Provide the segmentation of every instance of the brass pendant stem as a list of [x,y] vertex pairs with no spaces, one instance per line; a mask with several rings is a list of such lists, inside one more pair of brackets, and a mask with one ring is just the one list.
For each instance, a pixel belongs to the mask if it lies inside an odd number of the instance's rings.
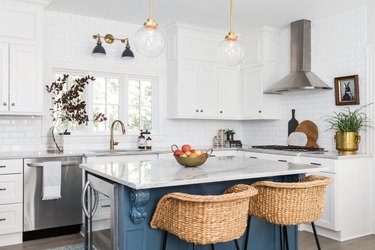
[[149,19],[152,19],[152,0],[149,0]]
[[232,0],[230,0],[230,33],[232,33]]

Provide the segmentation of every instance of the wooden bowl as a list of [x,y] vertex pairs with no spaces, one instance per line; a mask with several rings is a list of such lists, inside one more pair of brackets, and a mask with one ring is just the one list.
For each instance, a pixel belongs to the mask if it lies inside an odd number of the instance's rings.
[[[213,150],[212,148],[211,148],[206,151],[205,156],[199,157],[201,156],[193,157],[186,157],[174,156],[177,162],[181,165],[187,167],[197,167],[203,165],[211,154],[212,154]],[[174,144],[171,147],[173,154],[178,148],[178,146]]]

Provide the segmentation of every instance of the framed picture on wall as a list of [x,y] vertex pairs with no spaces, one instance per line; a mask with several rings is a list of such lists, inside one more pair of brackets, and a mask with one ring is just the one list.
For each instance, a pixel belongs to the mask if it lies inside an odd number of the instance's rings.
[[335,78],[335,95],[336,105],[356,105],[360,104],[359,94],[359,90],[358,75],[351,75],[353,76],[349,76],[339,77]]

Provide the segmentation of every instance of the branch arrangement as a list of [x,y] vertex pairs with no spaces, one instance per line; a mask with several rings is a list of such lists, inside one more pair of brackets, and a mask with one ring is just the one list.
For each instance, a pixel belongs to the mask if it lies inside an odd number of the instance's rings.
[[[49,109],[53,112],[51,114],[55,126],[58,121],[65,122],[67,121],[72,122],[76,122],[80,125],[83,124],[87,124],[89,120],[86,109],[86,102],[82,99],[82,95],[86,86],[91,82],[89,81],[95,81],[95,77],[87,75],[81,78],[77,78],[69,89],[65,90],[64,91],[64,87],[67,83],[69,76],[68,74],[64,74],[62,78],[60,77],[50,85],[46,85],[47,92],[52,94],[53,106],[54,107]],[[106,116],[102,113],[95,113],[93,119],[94,121],[101,122],[107,120]]]

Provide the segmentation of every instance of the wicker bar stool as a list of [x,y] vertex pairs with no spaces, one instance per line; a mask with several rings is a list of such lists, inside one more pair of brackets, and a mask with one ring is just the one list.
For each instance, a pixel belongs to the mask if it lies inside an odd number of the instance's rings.
[[245,240],[245,250],[247,249],[250,226],[250,222],[251,216],[261,218],[269,222],[280,225],[280,238],[281,250],[286,246],[289,250],[287,231],[287,225],[296,225],[304,223],[311,223],[313,230],[316,243],[319,250],[321,249],[314,222],[320,219],[324,209],[324,202],[326,186],[332,183],[332,179],[322,176],[307,176],[298,182],[290,183],[286,183],[267,181],[260,181],[253,184],[252,186],[256,187],[258,191],[258,195],[250,198],[249,209],[249,223]]
[[243,235],[247,225],[247,221],[250,197],[257,194],[257,190],[253,187],[242,184],[238,184],[226,190],[224,194],[220,195],[194,195],[182,193],[171,193],[166,195],[161,198],[157,206],[150,224],[151,228],[164,230],[163,249],[166,250],[168,233],[172,233],[188,243],[193,243],[193,249],[197,249],[197,245],[211,245],[211,249],[214,249],[214,244],[220,242],[227,242],[235,240],[237,250],[240,250],[237,239]]

